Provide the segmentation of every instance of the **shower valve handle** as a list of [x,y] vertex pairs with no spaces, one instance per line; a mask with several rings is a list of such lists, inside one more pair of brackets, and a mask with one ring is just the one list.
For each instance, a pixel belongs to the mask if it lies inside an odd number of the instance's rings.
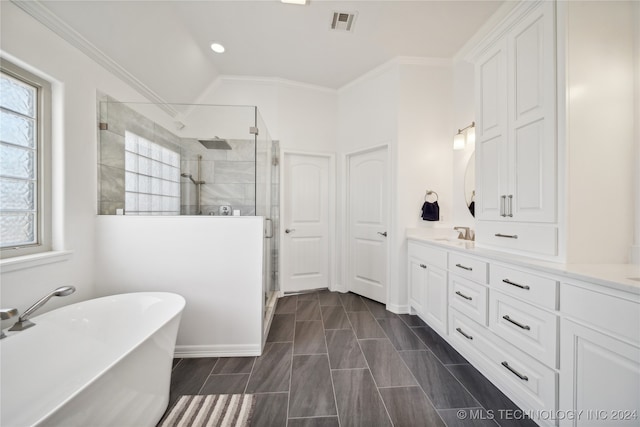
[[296,229],[291,229],[287,228],[285,231],[285,233],[289,234],[290,233],[294,232],[295,230]]

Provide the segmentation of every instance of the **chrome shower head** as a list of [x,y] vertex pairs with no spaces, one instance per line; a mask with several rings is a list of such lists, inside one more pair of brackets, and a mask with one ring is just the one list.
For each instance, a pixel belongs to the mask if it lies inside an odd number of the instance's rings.
[[231,150],[231,146],[228,144],[227,140],[215,136],[214,138],[210,139],[206,139],[198,140],[205,148],[210,149],[227,150]]

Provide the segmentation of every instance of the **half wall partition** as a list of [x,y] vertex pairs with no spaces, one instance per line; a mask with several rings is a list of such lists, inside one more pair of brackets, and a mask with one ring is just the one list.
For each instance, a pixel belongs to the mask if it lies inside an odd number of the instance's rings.
[[[120,102],[99,93],[97,108],[97,172],[98,253],[110,262],[99,263],[98,269],[103,272],[104,280],[97,284],[101,294],[149,290],[173,290],[188,298],[182,324],[221,321],[210,311],[215,310],[229,314],[230,307],[248,298],[247,289],[254,289],[263,295],[260,335],[264,341],[274,307],[278,286],[278,196],[279,192],[278,143],[272,140],[256,106],[237,106],[136,103]],[[192,330],[179,333],[177,352],[187,356],[247,354],[256,344],[224,331],[200,338]],[[230,240],[230,230],[236,230],[237,240],[244,236],[254,242],[262,238],[262,289],[234,282],[233,267],[243,264],[242,242]],[[137,247],[143,253],[145,246],[159,258],[171,252],[172,265],[160,265],[159,269],[166,269],[166,275],[154,273],[154,282],[139,275],[135,280],[115,273],[114,268],[127,269],[132,254],[122,247]],[[248,230],[255,230],[255,222],[248,217],[254,217],[262,222],[262,235],[246,237]],[[188,234],[193,244],[167,242]],[[168,280],[158,283],[158,277],[184,277],[190,280]],[[202,228],[202,236],[188,232],[193,226]],[[235,285],[240,292],[233,303],[230,298]],[[169,217],[166,222],[143,217]],[[201,260],[208,259],[208,265],[193,262],[196,257]],[[223,342],[225,337],[233,337],[233,342]],[[154,240],[158,241],[140,243],[139,239]],[[220,306],[223,294],[228,302]],[[140,265],[153,265],[144,260]],[[188,255],[193,247],[199,250]]]

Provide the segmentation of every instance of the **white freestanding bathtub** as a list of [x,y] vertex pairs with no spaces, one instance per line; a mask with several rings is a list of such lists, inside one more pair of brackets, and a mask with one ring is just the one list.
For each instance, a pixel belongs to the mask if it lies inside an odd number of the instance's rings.
[[114,295],[66,306],[33,318],[34,327],[20,332],[9,333],[7,338],[0,340],[1,386],[0,426],[7,427],[46,426],[83,427],[106,426],[131,427],[156,426],[168,404],[172,361],[178,328],[185,300],[178,294],[149,292]]

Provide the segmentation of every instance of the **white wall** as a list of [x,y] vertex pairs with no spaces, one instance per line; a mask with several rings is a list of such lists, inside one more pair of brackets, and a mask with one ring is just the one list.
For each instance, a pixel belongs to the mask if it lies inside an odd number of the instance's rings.
[[0,3],[1,17],[0,34],[2,55],[52,82],[54,99],[53,124],[54,250],[72,250],[73,253],[67,261],[11,271],[2,270],[0,274],[1,307],[15,307],[22,311],[44,294],[60,285],[76,285],[77,293],[65,298],[55,298],[43,308],[42,312],[62,305],[94,297],[94,224],[97,207],[96,180],[97,139],[96,118],[96,91],[99,90],[120,99],[142,100],[141,96],[10,2],[4,0]]
[[263,217],[154,216],[150,217],[122,216],[99,216],[96,222],[95,232],[97,247],[96,254],[96,291],[98,296],[139,291],[164,291],[178,293],[186,299],[186,307],[183,313],[176,346],[176,356],[181,357],[196,356],[259,355],[261,350],[263,293],[262,289]]
[[256,105],[268,128],[271,138],[280,141],[281,148],[291,150],[336,152],[337,92],[333,90],[279,79],[222,76],[215,81],[198,100],[198,103],[226,105]]
[[[454,61],[453,70],[453,125],[450,137],[450,147],[453,143],[453,137],[457,130],[470,125],[475,119],[474,90],[474,68],[473,64],[463,60]],[[453,150],[453,205],[453,226],[465,226],[475,229],[475,218],[469,213],[464,196],[465,188],[464,184],[467,165],[475,149],[475,144],[468,143],[463,150]]]
[[[399,64],[399,78],[398,141],[397,147],[395,199],[396,228],[390,241],[392,254],[391,267],[395,275],[391,283],[396,285],[397,289],[391,300],[400,306],[408,305],[407,284],[407,249],[405,235],[407,228],[424,227],[452,227],[453,209],[453,200],[461,195],[454,193],[452,183],[452,164],[453,160],[452,139],[452,131],[455,127],[452,118],[452,69],[450,61],[436,60],[412,64]],[[421,220],[421,209],[427,189],[437,192],[441,219],[437,223]]]
[[634,158],[635,154],[634,125],[637,115],[634,110],[634,26],[639,25],[634,19],[632,2],[568,2],[567,45],[567,70],[568,106],[567,123],[568,159],[567,226],[568,232],[567,261],[583,263],[622,263],[629,261],[629,249],[633,243],[634,215]]
[[[396,144],[398,136],[398,65],[389,63],[363,76],[346,86],[340,89],[338,101],[338,147],[337,166],[338,176],[337,181],[338,191],[337,195],[338,205],[337,228],[337,278],[336,290],[344,292],[348,291],[346,261],[348,248],[347,233],[346,166],[347,154],[365,150],[369,148],[386,145],[389,158],[388,164],[389,194],[390,201],[389,212],[389,225],[394,223],[394,211],[391,207],[395,199],[395,170]],[[394,304],[398,302],[389,300],[387,304]],[[389,237],[394,233],[389,229]],[[387,274],[392,277],[392,269]],[[392,289],[397,293],[397,286]],[[390,257],[395,256],[389,251]]]
[[636,152],[635,173],[635,222],[634,245],[631,252],[631,263],[640,264],[640,23],[640,2],[634,2],[633,7],[633,14],[635,23],[634,30],[635,34],[634,39],[635,49],[634,58],[635,70],[634,68],[635,84],[635,112],[634,116],[635,130],[635,147]]
[[449,61],[402,58],[384,65],[363,76],[340,90],[338,119],[339,185],[342,208],[339,212],[339,236],[342,240],[338,254],[341,288],[346,291],[346,274],[344,262],[347,246],[345,198],[345,156],[349,153],[387,144],[389,151],[390,227],[388,239],[389,251],[389,278],[388,307],[395,311],[406,311],[408,307],[406,275],[406,228],[444,226],[442,222],[429,223],[419,219],[426,189],[438,192],[441,212],[444,222],[450,222],[452,215],[452,202],[453,196],[451,175],[452,155],[451,145],[452,131],[452,71]]

